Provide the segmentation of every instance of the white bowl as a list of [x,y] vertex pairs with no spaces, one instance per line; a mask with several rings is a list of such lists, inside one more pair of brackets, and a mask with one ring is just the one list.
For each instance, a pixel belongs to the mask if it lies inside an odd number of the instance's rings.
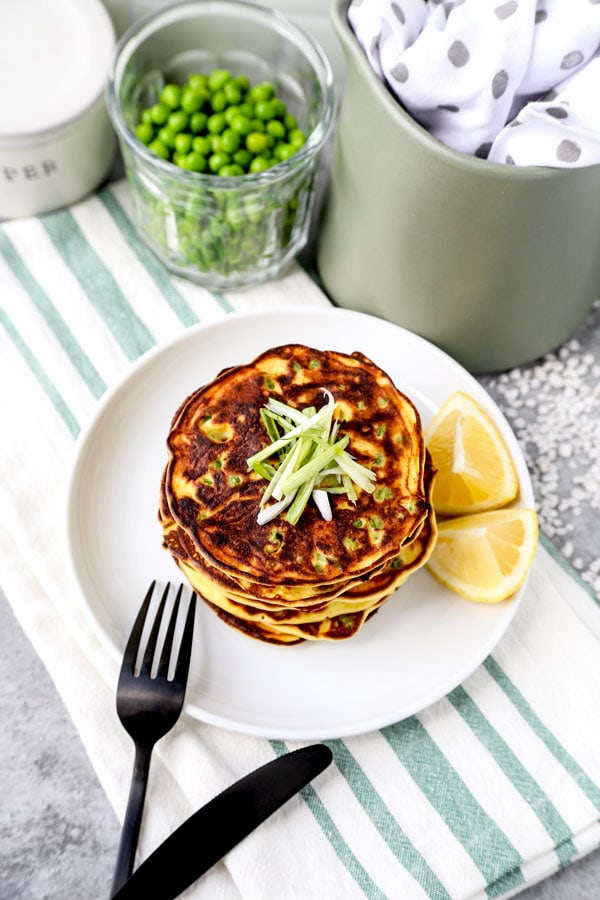
[[107,174],[114,158],[115,138],[106,109],[104,93],[108,69],[115,41],[113,26],[107,12],[99,0],[16,0],[1,0],[0,5],[0,193],[0,218],[13,218],[37,214],[75,202],[95,188]]

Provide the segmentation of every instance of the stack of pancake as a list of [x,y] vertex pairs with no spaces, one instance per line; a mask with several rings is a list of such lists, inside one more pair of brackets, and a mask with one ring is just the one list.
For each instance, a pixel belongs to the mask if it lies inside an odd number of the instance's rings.
[[[277,644],[314,640],[338,640],[351,637],[409,576],[424,564],[435,544],[436,528],[431,499],[434,471],[425,448],[420,418],[413,404],[374,363],[358,352],[350,355],[293,344],[268,350],[250,363],[225,369],[210,383],[199,388],[183,402],[173,419],[167,440],[168,458],[162,480],[159,515],[165,545],[197,593],[225,622],[251,636]],[[311,500],[296,525],[289,524],[284,512],[263,526],[256,521],[267,480],[248,466],[247,459],[271,443],[260,413],[271,396],[299,410],[324,405],[323,389],[330,391],[335,400],[340,435],[349,435],[348,453],[377,476],[371,492],[357,488],[354,501],[344,493],[330,495],[332,518],[327,520]]]

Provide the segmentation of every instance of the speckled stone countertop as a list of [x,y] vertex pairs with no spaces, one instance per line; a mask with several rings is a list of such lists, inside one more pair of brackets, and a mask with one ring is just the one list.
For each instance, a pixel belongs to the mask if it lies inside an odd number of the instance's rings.
[[600,548],[598,537],[600,530],[600,301],[596,301],[586,320],[579,329],[561,348],[532,364],[497,375],[480,377],[481,381],[506,415],[524,451],[533,482],[541,529],[584,581],[600,596]]
[[[75,729],[45,669],[16,622],[5,598],[0,594],[0,630],[3,650],[0,656],[1,708],[0,751],[0,900],[49,900],[56,897],[101,898],[108,894],[119,831],[117,820],[97,781]],[[506,373],[482,376],[480,380],[506,414],[525,452],[537,499],[541,528],[580,576],[596,593],[600,595],[600,562],[598,538],[600,531],[600,302],[596,303],[582,326],[563,347],[540,360]],[[550,879],[520,894],[526,900],[596,900],[600,895],[600,852],[596,852]]]

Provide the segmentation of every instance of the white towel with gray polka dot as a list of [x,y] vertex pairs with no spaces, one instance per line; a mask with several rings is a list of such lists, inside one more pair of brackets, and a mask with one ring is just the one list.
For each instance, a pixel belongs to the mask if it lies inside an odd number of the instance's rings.
[[600,163],[600,0],[444,0],[351,0],[348,21],[374,69],[413,118],[443,143],[457,150],[504,164],[571,167]]

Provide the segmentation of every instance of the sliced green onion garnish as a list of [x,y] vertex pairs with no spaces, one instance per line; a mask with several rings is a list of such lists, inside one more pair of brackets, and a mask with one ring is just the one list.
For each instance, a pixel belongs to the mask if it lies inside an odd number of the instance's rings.
[[333,517],[328,494],[345,494],[351,502],[356,502],[358,488],[370,493],[374,490],[375,473],[358,463],[346,449],[350,439],[348,435],[339,437],[340,421],[335,418],[336,402],[329,390],[321,389],[328,401],[320,410],[310,407],[300,410],[274,398],[269,398],[266,407],[261,410],[261,419],[271,443],[246,460],[249,468],[269,482],[261,498],[257,523],[265,524],[287,509],[286,519],[296,525],[311,496],[324,519],[329,520]]
[[313,489],[312,496],[323,518],[327,521],[331,521],[332,517],[332,512],[328,494],[327,491],[320,489]]
[[273,441],[279,440],[280,434],[275,418],[268,413],[266,409],[261,409],[260,413],[262,422],[270,439]]

